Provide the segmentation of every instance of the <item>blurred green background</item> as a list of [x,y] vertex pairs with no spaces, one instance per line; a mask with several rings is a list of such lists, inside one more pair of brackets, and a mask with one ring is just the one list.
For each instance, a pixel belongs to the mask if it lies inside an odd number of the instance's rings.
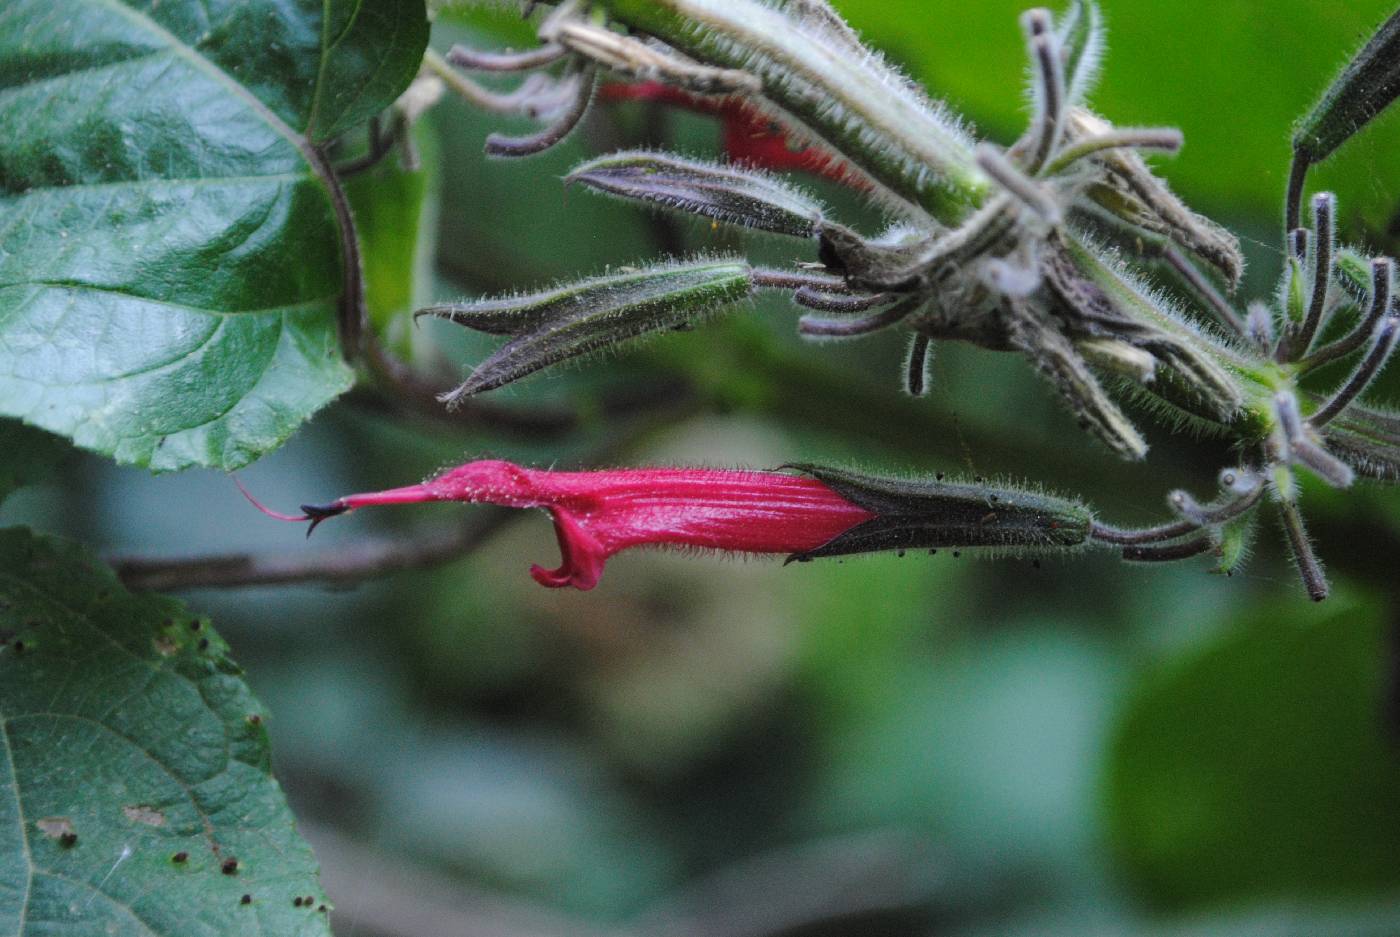
[[[341,935],[547,935],[1400,934],[1399,493],[1365,486],[1341,495],[1309,487],[1305,503],[1336,588],[1331,602],[1310,607],[1267,522],[1244,575],[1214,577],[1204,561],[1170,569],[1129,568],[1102,553],[1040,562],[917,556],[799,565],[656,553],[623,554],[594,593],[541,590],[525,571],[556,551],[545,520],[525,515],[463,560],[337,592],[309,586],[189,595],[214,616],[270,710],[278,772],[321,858]],[[498,393],[514,406],[577,405],[596,416],[567,438],[527,440],[411,420],[359,399],[336,406],[242,480],[276,507],[414,480],[465,458],[493,455],[557,465],[659,463],[767,466],[799,460],[1029,478],[1088,498],[1105,518],[1128,524],[1160,517],[1170,488],[1207,492],[1230,455],[1222,444],[1154,431],[1148,465],[1122,466],[1086,438],[1020,361],[957,347],[938,349],[930,399],[910,402],[897,391],[902,345],[887,337],[845,346],[799,344],[791,308],[764,301],[707,327]],[[733,233],[661,221],[561,185],[559,177],[589,152],[647,143],[713,154],[719,134],[711,119],[628,104],[600,110],[561,151],[513,164],[485,160],[480,146],[498,122],[449,99],[418,129],[421,174],[384,164],[352,185],[378,322],[422,366],[466,367],[492,344],[431,323],[411,330],[403,313],[424,302],[536,285],[665,253],[739,249]],[[1290,126],[1393,4],[1385,2],[1110,0],[1110,48],[1094,106],[1117,123],[1180,125],[1188,147],[1161,170],[1193,205],[1238,230],[1250,253],[1249,294],[1272,290]],[[59,478],[11,498],[0,519],[64,531],[117,555],[334,550],[371,535],[437,530],[463,515],[458,505],[361,515],[326,526],[313,540],[256,516],[222,475],[152,477],[74,456]],[[860,31],[998,142],[1010,142],[1026,120],[1017,5],[1009,0],[847,0],[838,4]],[[1346,237],[1391,252],[1400,184],[1400,116],[1351,143],[1314,181],[1339,192]],[[442,20],[434,44],[525,42],[523,24],[501,11]],[[603,420],[603,399],[674,395],[675,407]],[[805,258],[789,244],[758,240],[742,246],[771,263]],[[849,194],[809,180],[846,217],[869,221]],[[1390,374],[1376,396],[1400,401],[1400,373]]]

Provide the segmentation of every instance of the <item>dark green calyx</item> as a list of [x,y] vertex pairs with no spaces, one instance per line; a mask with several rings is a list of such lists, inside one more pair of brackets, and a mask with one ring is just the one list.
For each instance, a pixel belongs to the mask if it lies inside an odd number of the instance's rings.
[[1080,503],[1027,490],[983,483],[883,477],[806,464],[787,466],[816,478],[845,498],[876,515],[817,548],[791,557],[789,561],[892,550],[983,547],[1007,550],[1075,548],[1087,542],[1093,519],[1090,510]]
[[1400,93],[1400,11],[1386,21],[1366,45],[1349,63],[1309,114],[1300,122],[1293,139],[1294,150],[1305,162],[1315,164],[1327,158],[1340,146],[1388,107]]

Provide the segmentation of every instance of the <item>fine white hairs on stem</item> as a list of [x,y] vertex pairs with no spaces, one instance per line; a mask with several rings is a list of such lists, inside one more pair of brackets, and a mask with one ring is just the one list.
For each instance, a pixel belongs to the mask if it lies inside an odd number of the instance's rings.
[[1326,599],[1331,590],[1321,564],[1312,547],[1304,522],[1296,504],[1291,501],[1280,501],[1279,506],[1280,519],[1292,554],[1309,596],[1316,603]]

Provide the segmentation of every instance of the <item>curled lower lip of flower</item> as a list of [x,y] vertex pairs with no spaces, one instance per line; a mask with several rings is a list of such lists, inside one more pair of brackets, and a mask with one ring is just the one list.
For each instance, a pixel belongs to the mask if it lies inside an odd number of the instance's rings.
[[591,589],[598,583],[607,559],[626,548],[648,545],[679,546],[753,554],[787,554],[790,561],[896,549],[981,546],[1007,548],[1072,547],[1086,542],[1093,518],[1082,505],[1036,493],[974,484],[882,478],[813,466],[792,466],[799,473],[692,468],[655,468],[566,472],[530,469],[501,460],[467,462],[416,485],[368,493],[353,494],[322,505],[302,505],[303,516],[281,515],[259,508],[279,520],[310,521],[312,528],[328,518],[366,506],[456,501],[548,510],[553,519],[563,561],[555,570],[533,565],[531,575],[544,586]]

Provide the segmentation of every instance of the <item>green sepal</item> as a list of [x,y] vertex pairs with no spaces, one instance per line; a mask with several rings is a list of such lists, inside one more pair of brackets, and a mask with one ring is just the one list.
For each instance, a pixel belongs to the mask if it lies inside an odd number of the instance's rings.
[[1077,502],[1023,489],[973,482],[892,478],[809,464],[784,466],[811,476],[835,490],[840,496],[876,515],[812,550],[790,556],[789,561],[902,549],[933,549],[940,548],[1061,549],[1079,547],[1087,541],[1093,520],[1090,509]]
[[698,215],[719,222],[800,238],[813,238],[822,220],[823,206],[803,193],[766,173],[645,151],[629,151],[603,156],[580,165],[565,178],[566,183],[579,183],[605,193],[686,214]]
[[1241,567],[1247,559],[1252,544],[1257,522],[1257,512],[1252,511],[1223,525],[1218,532],[1217,551],[1219,562],[1212,571],[1216,574],[1230,576]]
[[1072,0],[1065,12],[1055,23],[1055,32],[1061,44],[1066,76],[1066,98],[1073,104],[1082,103],[1096,80],[1104,46],[1104,32],[1101,14],[1096,3],[1091,0]]
[[1368,301],[1372,286],[1370,259],[1352,248],[1341,248],[1336,252],[1334,274],[1341,285],[1356,302],[1364,304]]
[[1388,107],[1400,93],[1400,11],[1388,19],[1334,81],[1314,108],[1298,124],[1293,139],[1295,154],[1312,164],[1325,160],[1340,146]]
[[752,270],[742,259],[719,258],[657,266],[638,271],[589,279],[548,291],[469,304],[430,307],[419,312],[445,318],[481,332],[514,336],[479,366],[461,386],[444,398],[450,403],[498,387],[559,362],[618,344],[645,334],[685,327],[751,294]]
[[1390,483],[1400,482],[1400,414],[1354,404],[1326,427],[1326,448],[1349,465],[1362,477]]
[[1285,308],[1287,321],[1296,325],[1303,323],[1306,314],[1308,301],[1306,273],[1302,262],[1296,258],[1290,258],[1286,274],[1287,280],[1285,291]]

